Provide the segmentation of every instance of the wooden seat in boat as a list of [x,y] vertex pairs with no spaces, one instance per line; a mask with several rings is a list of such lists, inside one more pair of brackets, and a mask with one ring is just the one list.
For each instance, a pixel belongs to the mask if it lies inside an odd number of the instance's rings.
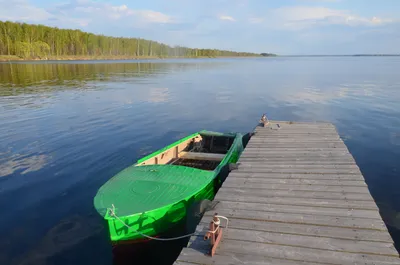
[[180,158],[187,159],[199,160],[216,161],[221,161],[224,159],[225,155],[225,154],[210,153],[192,152],[180,152],[179,155]]

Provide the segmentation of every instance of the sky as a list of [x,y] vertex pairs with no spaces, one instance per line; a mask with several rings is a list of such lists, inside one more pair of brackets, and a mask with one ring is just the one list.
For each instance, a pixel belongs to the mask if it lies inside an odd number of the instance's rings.
[[76,29],[111,36],[138,37],[162,42],[172,45],[181,45],[191,47],[226,49],[238,51],[260,52],[270,52],[285,55],[326,54],[393,53],[400,54],[400,0],[130,0],[0,0],[0,20],[14,21]]

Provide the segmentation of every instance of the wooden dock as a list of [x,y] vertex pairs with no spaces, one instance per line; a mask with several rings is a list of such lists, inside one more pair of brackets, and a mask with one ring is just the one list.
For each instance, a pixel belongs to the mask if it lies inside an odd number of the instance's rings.
[[[266,127],[257,127],[239,161],[239,168],[231,172],[214,199],[219,202],[214,210],[206,212],[196,230],[198,235],[192,236],[187,247],[183,249],[175,264],[179,265],[196,264],[248,264],[252,265],[271,264],[293,265],[298,264],[400,264],[399,254],[396,249],[361,173],[353,158],[331,123],[298,123],[273,121]],[[229,221],[228,229],[224,229],[223,237],[213,258],[206,253],[210,250],[210,242],[203,239],[214,213],[228,217]]]

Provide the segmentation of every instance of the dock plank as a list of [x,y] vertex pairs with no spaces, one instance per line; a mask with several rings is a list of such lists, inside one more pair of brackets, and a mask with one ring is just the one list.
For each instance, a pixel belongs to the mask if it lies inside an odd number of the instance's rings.
[[239,184],[241,186],[245,185],[246,188],[257,189],[270,189],[279,190],[302,191],[315,191],[334,192],[338,192],[345,193],[349,192],[356,193],[369,193],[368,187],[346,186],[341,185],[337,186],[320,185],[312,184],[301,185],[299,184],[295,185],[283,184],[275,184],[267,183],[269,184],[255,183],[251,183],[244,181],[241,183],[237,182],[232,182],[226,183],[225,188],[237,188]]
[[[220,208],[217,212],[221,215],[225,216],[231,219],[240,219],[264,221],[277,222],[292,224],[306,224],[336,227],[357,228],[361,229],[386,230],[386,226],[382,220],[374,219],[347,217],[317,215],[313,214],[295,213],[270,212],[242,209],[224,209]],[[213,213],[205,214],[208,220],[211,220]]]
[[285,205],[283,208],[282,205],[276,204],[271,204],[255,202],[240,202],[222,201],[219,207],[224,209],[243,210],[248,210],[264,212],[289,213],[319,215],[341,217],[350,217],[365,218],[376,219],[381,220],[379,213],[374,210],[369,210],[348,208],[346,209],[342,208],[320,207],[300,206],[294,205]]
[[367,200],[360,201],[354,200],[321,199],[309,198],[283,197],[272,197],[265,193],[264,196],[257,194],[245,194],[241,193],[231,192],[231,190],[221,190],[217,195],[214,200],[223,201],[244,202],[248,202],[278,204],[284,207],[287,205],[293,205],[315,207],[329,207],[333,208],[356,209],[372,209],[377,211],[378,209],[376,205],[373,201]]
[[[304,235],[320,237],[334,238],[365,241],[394,243],[389,234],[384,231],[380,230],[359,229],[347,228],[343,228],[305,224],[298,224],[282,225],[282,223],[276,222],[270,222],[241,219],[230,219],[229,224],[229,228],[235,228],[245,230],[264,231],[282,234],[287,234]],[[208,222],[203,221],[199,224],[208,225]]]
[[304,191],[279,190],[269,189],[254,189],[245,187],[238,187],[232,188],[228,187],[224,187],[224,190],[228,190],[232,192],[244,195],[245,194],[251,194],[259,196],[266,193],[270,197],[279,197],[300,198],[306,198],[325,199],[348,200],[372,200],[371,194],[365,193],[339,192],[330,192],[310,190]]
[[244,239],[250,242],[279,245],[283,245],[297,247],[304,247],[321,250],[343,251],[355,253],[364,253],[382,255],[391,255],[396,256],[397,254],[392,243],[390,242],[375,242],[346,239],[331,238],[323,237],[318,237],[307,235],[286,234],[261,231],[248,230],[229,228],[228,229],[224,237],[225,239],[236,240],[240,241]]
[[229,180],[229,184],[243,185],[244,184],[278,184],[301,185],[313,185],[336,186],[353,187],[351,186],[360,187],[365,187],[366,183],[361,180],[344,180],[332,179],[334,180],[328,179],[329,180],[323,179],[296,179],[288,178],[290,179],[280,178],[258,178],[258,179],[242,177],[238,177]]
[[328,179],[335,180],[355,180],[364,181],[364,178],[359,174],[326,174],[318,173],[320,174],[300,173],[267,173],[239,171],[232,171],[229,175],[229,179],[237,178],[256,179],[305,179],[324,180]]
[[[257,127],[246,148],[237,163],[238,169],[231,172],[216,195],[214,201],[218,202],[213,210],[206,212],[196,229],[196,235],[191,237],[188,245],[182,251],[175,264],[225,264],[253,264],[257,265],[274,264],[292,265],[297,264],[349,264],[400,264],[399,255],[393,245],[393,241],[380,215],[379,210],[355,161],[333,125],[329,123],[319,123],[272,121],[268,127]],[[204,241],[202,236],[207,231],[209,223],[215,212],[229,218],[229,225],[214,257],[208,256],[209,242]]]

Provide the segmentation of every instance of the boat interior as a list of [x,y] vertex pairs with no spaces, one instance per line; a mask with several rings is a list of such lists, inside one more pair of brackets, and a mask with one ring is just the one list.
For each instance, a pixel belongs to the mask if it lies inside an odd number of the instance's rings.
[[196,168],[204,170],[214,170],[220,163],[222,161],[232,145],[236,137],[230,136],[198,135],[185,141],[168,149],[163,152],[140,163],[136,166],[160,164],[169,164],[178,165]]

